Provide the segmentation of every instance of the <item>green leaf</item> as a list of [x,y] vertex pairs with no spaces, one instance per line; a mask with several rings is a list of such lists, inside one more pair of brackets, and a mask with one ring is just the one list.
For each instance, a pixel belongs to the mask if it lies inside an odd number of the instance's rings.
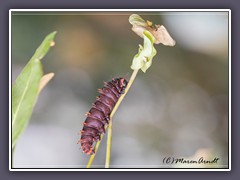
[[145,21],[145,20],[140,17],[140,16],[136,14],[132,14],[129,18],[129,23],[133,25],[147,27],[148,25]]
[[12,87],[12,149],[14,148],[19,137],[26,127],[28,123],[39,94],[39,87],[40,81],[43,75],[42,65],[40,60],[44,57],[50,48],[50,47],[54,45],[54,41],[53,40],[55,36],[56,32],[53,32],[47,36],[38,48],[35,53],[27,64],[17,78],[15,82]]
[[136,69],[140,69],[144,72],[151,66],[153,57],[156,55],[156,50],[153,45],[155,41],[155,39],[154,37],[149,31],[145,30],[143,34],[144,36],[144,46],[138,45],[140,46],[138,54],[135,55],[133,59],[132,66],[131,64],[131,69],[136,70]]

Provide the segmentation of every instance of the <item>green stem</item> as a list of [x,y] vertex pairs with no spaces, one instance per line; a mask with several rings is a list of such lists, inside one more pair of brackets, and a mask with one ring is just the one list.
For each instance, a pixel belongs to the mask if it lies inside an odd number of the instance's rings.
[[112,135],[112,123],[113,125],[112,121],[113,123],[112,118],[109,122],[108,129],[108,137],[107,142],[106,155],[105,168],[109,168],[110,166],[111,149]]
[[[93,161],[95,157],[97,151],[100,145],[100,142],[102,141],[98,141],[95,146],[94,148],[95,154],[91,155],[87,165],[86,168],[90,168]],[[101,140],[103,137],[103,133],[100,138]]]
[[[109,137],[109,133],[109,129],[111,129],[110,131],[112,131],[112,125],[111,120],[112,122],[112,118],[119,106],[125,96],[126,95],[135,79],[139,69],[135,69],[137,70],[134,70],[131,76],[127,86],[124,93],[119,99],[115,106],[110,115],[110,119],[108,131],[108,138],[107,149],[106,162],[106,164],[109,160],[108,165],[109,168],[110,161],[110,152],[111,146],[112,132],[110,133],[111,137]],[[98,141],[96,144],[95,149],[94,147],[95,154],[91,155],[87,165],[86,168],[90,168],[96,154],[99,146],[101,142],[102,141]],[[101,138],[102,140],[102,136],[101,134]],[[107,157],[108,157],[109,157],[108,160]],[[106,168],[107,164],[105,166]],[[109,153],[108,151],[109,148]],[[111,124],[111,128],[110,126]]]

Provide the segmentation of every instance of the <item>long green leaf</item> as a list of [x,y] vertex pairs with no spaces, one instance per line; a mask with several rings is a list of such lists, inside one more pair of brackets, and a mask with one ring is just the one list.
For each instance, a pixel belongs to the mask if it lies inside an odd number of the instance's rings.
[[17,78],[15,82],[12,87],[12,148],[14,148],[19,137],[26,127],[28,123],[39,94],[39,87],[40,81],[43,75],[42,65],[40,60],[44,57],[50,48],[54,44],[53,40],[55,36],[56,32],[53,32],[46,37],[36,51],[30,60]]

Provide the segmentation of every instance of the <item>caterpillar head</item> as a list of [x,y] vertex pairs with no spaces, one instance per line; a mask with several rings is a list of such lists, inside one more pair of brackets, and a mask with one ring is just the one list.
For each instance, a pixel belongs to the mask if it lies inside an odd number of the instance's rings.
[[126,87],[128,83],[126,79],[121,77],[122,78],[117,78],[116,80],[118,81],[119,85],[121,88],[121,94],[123,94]]

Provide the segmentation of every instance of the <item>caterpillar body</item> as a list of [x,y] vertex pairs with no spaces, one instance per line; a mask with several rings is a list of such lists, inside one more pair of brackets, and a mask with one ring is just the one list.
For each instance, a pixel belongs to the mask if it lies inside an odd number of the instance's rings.
[[91,155],[95,153],[93,147],[93,143],[99,140],[100,140],[100,138],[101,134],[105,133],[105,127],[109,125],[108,124],[110,119],[110,115],[115,105],[120,97],[124,92],[127,85],[127,80],[121,77],[119,78],[113,78],[112,81],[108,82],[104,82],[104,86],[102,89],[98,89],[99,94],[101,95],[97,96],[96,101],[92,104],[92,108],[86,114],[87,117],[83,124],[83,127],[81,133],[81,137],[78,143],[80,143],[82,148],[83,152],[89,155]]

